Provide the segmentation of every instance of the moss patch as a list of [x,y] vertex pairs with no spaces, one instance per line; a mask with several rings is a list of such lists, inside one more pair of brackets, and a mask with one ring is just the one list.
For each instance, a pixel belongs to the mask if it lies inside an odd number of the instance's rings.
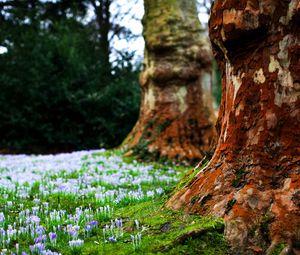
[[142,244],[138,251],[133,251],[131,247],[126,251],[125,246],[122,249],[124,253],[117,253],[119,247],[112,245],[110,248],[109,254],[133,254],[217,254],[229,254],[228,252],[227,246],[222,235],[224,226],[223,221],[219,219],[207,217],[202,217],[194,215],[188,215],[181,212],[175,212],[163,207],[166,198],[161,198],[154,201],[149,201],[119,209],[115,214],[129,219],[128,221],[138,219],[141,225],[145,226],[147,230],[142,238]]
[[186,169],[185,173],[186,173],[181,180],[180,180],[173,193],[175,193],[174,194],[180,190],[184,187],[189,185],[189,184],[200,171],[207,165],[209,161],[207,160],[206,162],[205,160],[201,166],[202,167],[191,169],[193,170],[187,171],[187,169],[189,168],[185,167]]
[[233,207],[236,202],[236,199],[232,199],[228,201],[225,213],[226,214],[230,213],[229,212]]
[[[116,254],[120,255],[139,254],[173,254],[175,255],[182,254],[224,255],[229,254],[227,245],[224,239],[223,234],[224,225],[221,219],[206,217],[202,217],[195,215],[188,215],[181,212],[175,212],[163,207],[167,197],[161,197],[151,201],[142,202],[137,204],[130,204],[125,207],[118,208],[115,212],[115,217],[119,217],[123,219],[125,229],[129,231],[134,231],[135,227],[134,220],[138,220],[141,226],[147,229],[142,233],[141,246],[134,248],[131,241],[131,237],[125,235],[122,239],[115,243],[105,243],[96,236],[92,237],[78,253],[83,255],[92,254]],[[78,254],[71,250],[64,254]],[[107,220],[108,225],[111,220]]]
[[275,249],[272,254],[273,255],[279,255],[285,247],[285,245],[283,244],[279,244],[277,245],[276,245]]
[[170,126],[173,121],[173,120],[168,119],[158,125],[157,128],[157,130],[158,134],[159,134],[166,130],[167,127]]
[[244,186],[245,184],[245,177],[246,173],[244,169],[240,169],[235,172],[235,178],[233,182],[232,181],[232,186],[236,188],[240,188]]

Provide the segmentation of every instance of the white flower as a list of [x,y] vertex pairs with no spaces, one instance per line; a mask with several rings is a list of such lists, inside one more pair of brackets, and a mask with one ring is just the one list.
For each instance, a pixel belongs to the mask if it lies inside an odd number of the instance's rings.
[[0,223],[3,223],[5,221],[5,217],[3,212],[0,212]]
[[78,240],[73,240],[69,241],[69,246],[74,247],[78,247],[83,245],[84,243],[84,241],[80,239],[76,239]]

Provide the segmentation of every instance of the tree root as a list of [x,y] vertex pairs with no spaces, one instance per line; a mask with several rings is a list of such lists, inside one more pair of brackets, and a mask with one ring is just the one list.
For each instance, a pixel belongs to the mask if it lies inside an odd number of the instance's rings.
[[[295,247],[294,246],[292,241],[289,241],[286,247],[281,251],[280,255],[300,255],[300,250],[299,250]],[[281,242],[279,242],[276,240],[274,240],[269,247],[266,252],[266,255],[272,255],[274,252],[276,248],[276,246]]]
[[194,239],[204,235],[210,232],[212,232],[223,233],[224,229],[224,228],[223,224],[222,226],[213,226],[208,228],[200,229],[193,230],[188,232],[184,233],[176,238],[176,239],[169,244],[164,246],[161,246],[158,250],[158,251],[163,252],[165,252],[171,249],[177,245],[184,244],[187,240],[192,239]]

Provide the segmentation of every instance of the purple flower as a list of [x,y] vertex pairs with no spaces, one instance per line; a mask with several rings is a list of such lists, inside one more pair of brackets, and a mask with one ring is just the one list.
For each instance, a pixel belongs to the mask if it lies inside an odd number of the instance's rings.
[[23,251],[21,254],[22,255],[29,255],[27,253]]
[[122,228],[122,219],[116,219],[115,221],[116,225],[118,228]]
[[85,231],[89,231],[88,232],[92,230],[92,225],[87,224],[85,228],[87,230]]
[[40,243],[43,241],[43,237],[41,236],[36,237],[38,238],[34,238],[34,242],[35,244]]
[[96,227],[98,225],[98,221],[94,220],[91,221],[87,223],[85,228],[87,232],[88,231],[89,232],[90,231],[94,228],[92,227]]
[[45,228],[42,226],[37,226],[36,229],[36,233],[39,235],[41,235],[45,233]]
[[97,226],[98,225],[98,221],[97,220],[93,220],[88,223],[93,226]]
[[73,229],[69,229],[68,231],[69,235],[71,235],[73,237],[77,237],[78,235],[78,231],[77,231]]
[[41,252],[45,249],[45,245],[42,243],[37,243],[33,245],[31,245],[29,246],[32,253],[36,252],[41,253],[43,253]]
[[117,242],[116,238],[113,236],[112,236],[108,238],[108,242],[109,241],[113,243]]
[[45,249],[45,245],[41,243],[36,244],[34,245],[36,249],[40,252],[41,252]]
[[57,234],[53,232],[50,232],[49,235],[50,240],[53,240],[57,238]]
[[0,223],[3,223],[5,219],[4,213],[2,212],[0,212]]

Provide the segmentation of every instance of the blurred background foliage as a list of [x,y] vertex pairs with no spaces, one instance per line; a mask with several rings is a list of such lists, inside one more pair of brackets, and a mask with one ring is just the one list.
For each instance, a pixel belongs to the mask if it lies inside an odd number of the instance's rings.
[[[135,10],[130,10],[142,0],[0,0],[0,48],[7,50],[0,57],[0,153],[50,153],[103,147],[110,148],[120,144],[133,127],[138,117],[140,101],[140,91],[138,83],[138,77],[141,61],[136,61],[135,51],[117,50],[114,46],[114,40],[125,40],[131,42],[138,36],[130,30],[128,23],[124,26],[124,18],[137,19],[134,14]],[[218,103],[220,99],[220,85],[218,73],[215,73],[213,91]],[[210,0],[200,0],[199,5],[200,14],[209,13]],[[218,66],[214,65],[215,71]]]
[[[105,23],[105,4],[111,4],[109,0],[101,1],[102,7],[98,1],[94,1],[95,8],[103,8],[98,12],[102,17],[96,16],[88,22],[84,22],[88,8],[92,8],[92,1],[57,1],[53,2],[43,1],[1,1],[0,2],[1,13],[0,18],[0,45],[7,48],[7,52],[0,55],[0,152],[10,152],[43,153],[96,148],[103,147],[112,147],[120,144],[135,123],[138,116],[140,96],[138,81],[138,66],[133,66],[132,61],[133,53],[123,51],[118,58],[118,63],[109,63],[110,45],[103,45],[103,40],[109,40],[108,32],[112,30],[113,24],[107,18],[107,38],[101,38],[101,33],[97,19]],[[119,33],[125,30],[119,29]]]

